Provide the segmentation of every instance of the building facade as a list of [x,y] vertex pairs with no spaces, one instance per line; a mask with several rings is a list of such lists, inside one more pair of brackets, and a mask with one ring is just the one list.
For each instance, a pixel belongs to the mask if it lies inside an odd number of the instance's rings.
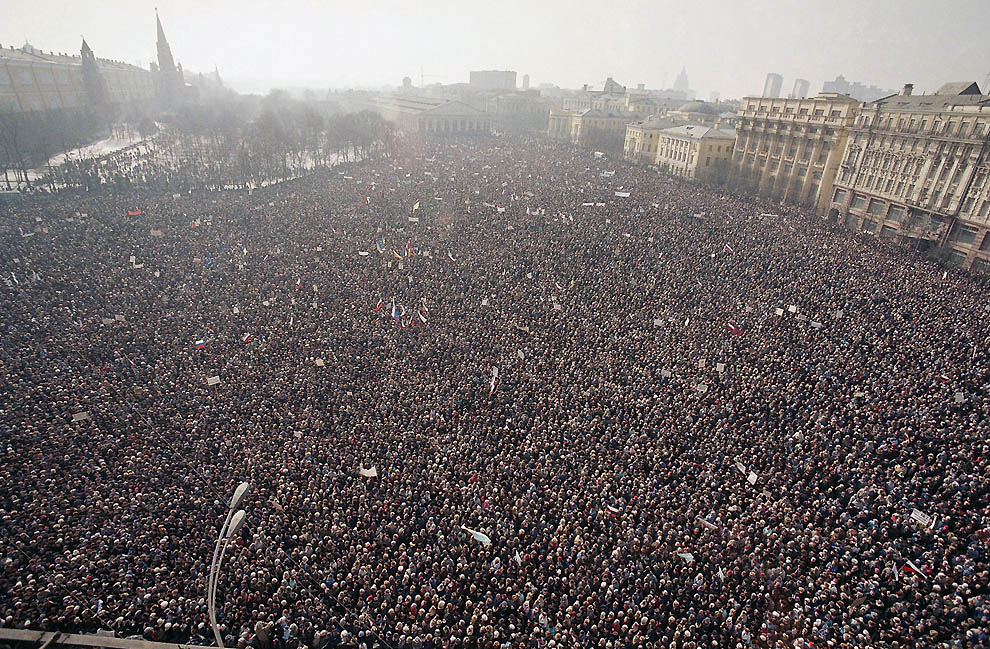
[[644,120],[629,123],[626,127],[623,151],[623,156],[626,161],[647,164],[656,164],[657,154],[661,131],[676,125],[672,120],[653,115]]
[[542,99],[538,90],[527,90],[529,91],[491,93],[484,98],[483,108],[485,112],[492,116],[493,122],[499,131],[507,133],[536,132],[546,132],[548,125],[549,104],[546,100]]
[[808,80],[797,78],[795,81],[792,92],[791,98],[802,99],[807,98],[810,87],[810,83]]
[[550,109],[547,134],[551,137],[566,140],[579,145],[593,148],[597,150],[618,153],[623,151],[627,124],[641,120],[643,116],[637,113],[624,111],[614,112],[591,109],[576,111],[557,109]]
[[766,78],[762,95],[763,97],[772,98],[776,98],[780,97],[783,78],[780,74],[774,73],[768,73]]
[[436,97],[419,96],[407,94],[383,94],[371,96],[369,103],[364,107],[379,113],[384,119],[394,122],[403,132],[424,135],[490,135],[492,130],[492,117],[486,113],[462,102]]
[[658,166],[665,172],[688,179],[712,182],[718,182],[725,179],[736,137],[735,131],[722,130],[700,125],[685,125],[665,129],[660,132],[655,161]]
[[933,95],[915,95],[909,83],[901,93],[866,104],[853,125],[830,200],[828,215],[853,229],[867,232],[920,249],[938,249],[957,265],[982,272],[990,272],[990,140],[990,96],[982,94],[975,82],[945,84]]
[[730,173],[731,182],[787,203],[806,206],[822,213],[832,194],[832,187],[853,121],[858,114],[859,102],[845,95],[823,93],[813,99],[780,99],[760,97],[746,97],[739,112],[736,127],[737,138]]
[[476,88],[486,90],[516,90],[516,71],[485,70],[483,71],[470,71],[469,76],[469,85]]
[[834,81],[824,81],[822,93],[833,93],[846,94],[861,102],[871,102],[895,94],[895,91],[882,89],[874,85],[867,86],[858,82],[851,82],[847,80],[842,75],[838,75]]
[[66,111],[95,110],[107,105],[117,108],[148,102],[154,99],[152,79],[149,71],[131,65],[96,57],[84,40],[80,56],[42,52],[27,44],[18,49],[0,49],[0,112],[25,113],[59,110]]

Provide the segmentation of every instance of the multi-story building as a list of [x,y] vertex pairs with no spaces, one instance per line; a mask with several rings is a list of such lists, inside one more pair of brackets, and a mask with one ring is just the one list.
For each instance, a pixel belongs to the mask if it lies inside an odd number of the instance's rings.
[[806,98],[809,94],[810,84],[808,80],[797,78],[795,81],[791,96],[791,98],[802,99]]
[[831,189],[846,142],[849,128],[858,113],[860,103],[846,95],[822,93],[816,97],[805,99],[777,99],[761,97],[745,97],[739,112],[736,127],[737,138],[730,173],[731,181],[736,185],[749,187],[764,195],[792,204],[804,205],[821,214],[832,194]]
[[768,73],[766,78],[762,95],[763,97],[772,98],[776,98],[780,96],[783,78],[780,74],[774,73]]
[[540,97],[540,91],[536,89],[516,92],[498,92],[486,94],[482,105],[485,112],[492,116],[494,123],[500,131],[508,133],[516,133],[530,131],[546,132],[548,124],[549,102]]
[[990,142],[990,95],[983,95],[975,82],[946,83],[934,95],[915,95],[909,83],[900,94],[867,103],[851,128],[827,214],[854,229],[868,232],[921,249],[937,248],[956,264],[984,272],[990,271]]
[[485,70],[483,71],[470,71],[469,76],[469,85],[478,89],[487,90],[516,90],[516,71]]
[[624,145],[624,158],[628,161],[654,165],[656,161],[660,135],[663,130],[676,125],[672,119],[652,115],[646,119],[631,123],[626,126]]
[[685,125],[665,129],[660,132],[655,161],[660,168],[668,173],[689,179],[713,182],[724,180],[731,160],[736,136],[734,131],[724,130],[698,125]]
[[551,137],[568,140],[573,143],[603,151],[622,152],[625,138],[626,125],[644,118],[640,114],[632,112],[609,112],[593,109],[574,111],[551,108],[547,133]]
[[487,113],[460,101],[402,93],[380,94],[368,96],[361,106],[378,113],[385,119],[393,122],[406,133],[426,135],[489,135],[492,129],[492,118]]
[[843,75],[838,75],[834,81],[824,81],[822,92],[846,94],[861,102],[869,102],[877,100],[881,98],[895,94],[895,91],[882,89],[874,85],[867,86],[858,82],[851,82],[845,79]]

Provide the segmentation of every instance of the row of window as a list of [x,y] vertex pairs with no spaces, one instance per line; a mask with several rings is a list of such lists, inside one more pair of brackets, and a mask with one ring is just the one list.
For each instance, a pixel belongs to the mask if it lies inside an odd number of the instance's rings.
[[860,116],[857,122],[857,126],[880,128],[908,133],[917,133],[961,137],[981,137],[986,133],[987,125],[984,121],[971,121],[964,119],[957,121],[953,119],[944,120],[940,117],[935,117],[930,123],[928,118],[917,116],[900,116],[896,118],[896,125],[894,116],[888,116],[884,117],[876,114],[866,114]]

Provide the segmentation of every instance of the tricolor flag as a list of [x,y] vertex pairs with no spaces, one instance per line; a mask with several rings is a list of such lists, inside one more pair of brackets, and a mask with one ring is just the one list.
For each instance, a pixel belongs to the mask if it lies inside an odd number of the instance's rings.
[[558,292],[562,292],[564,289],[558,284],[560,283],[555,283],[555,287]]
[[422,311],[425,314],[429,312],[426,303],[425,297],[420,299],[422,303],[421,307]]
[[724,251],[731,253],[729,254],[734,254],[734,250],[726,243],[725,245],[724,243]]
[[242,259],[245,260],[246,260],[247,250],[245,246],[242,246]]
[[727,330],[730,334],[734,336],[738,336],[743,334],[743,330],[737,327],[731,322],[727,322]]
[[296,286],[296,290],[300,290],[301,288],[301,278],[297,278]]
[[380,240],[376,245],[377,250],[380,254],[385,252],[386,248],[386,241],[384,235],[383,235]]
[[401,317],[402,313],[401,315],[399,308],[395,303],[394,297],[392,300],[391,313],[393,319],[398,321]]
[[427,319],[423,313],[418,313],[418,317],[423,326],[427,326]]
[[490,384],[490,397],[493,393],[495,388],[496,381],[499,375],[498,367],[493,367],[492,377]]
[[246,344],[246,343],[250,342],[253,338],[253,335],[249,333],[245,333],[242,338],[242,342]]
[[205,341],[201,339],[195,341],[195,349],[201,349],[205,348]]
[[923,579],[927,580],[927,578],[919,567],[910,560],[907,560],[907,562],[903,569],[914,573]]
[[420,208],[420,204],[418,200],[413,206],[413,211],[415,211],[419,209]]
[[400,261],[403,257],[393,248],[392,254],[396,259],[400,259]]
[[380,311],[383,307],[383,300],[384,299],[380,298],[375,308],[376,312]]
[[448,259],[452,262],[456,261],[455,260],[451,253],[449,251],[447,254]]

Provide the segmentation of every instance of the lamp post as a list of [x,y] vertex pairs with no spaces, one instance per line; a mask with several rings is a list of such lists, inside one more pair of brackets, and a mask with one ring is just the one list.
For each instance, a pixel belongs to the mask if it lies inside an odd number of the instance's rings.
[[245,481],[237,487],[230,501],[227,515],[217,540],[210,568],[207,585],[208,589],[207,598],[209,619],[219,648],[224,648],[219,628],[216,619],[215,597],[219,574],[225,552],[231,540],[243,525],[245,516],[244,510],[239,508],[247,494],[249,487],[249,483]]

